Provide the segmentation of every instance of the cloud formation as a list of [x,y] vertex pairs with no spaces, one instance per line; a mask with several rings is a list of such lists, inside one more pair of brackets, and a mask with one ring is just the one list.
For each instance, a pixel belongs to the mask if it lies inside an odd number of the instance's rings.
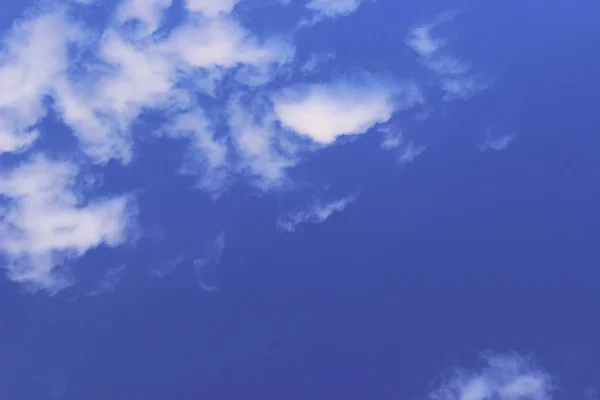
[[550,375],[536,366],[531,359],[515,354],[489,354],[482,357],[483,367],[477,372],[472,371],[458,370],[437,389],[429,395],[430,400],[485,400],[489,399],[508,400],[551,400],[554,387],[552,379]]
[[0,43],[0,101],[0,153],[19,152],[29,147],[39,136],[37,125],[46,115],[48,111],[44,103],[44,97],[52,94],[54,82],[68,69],[67,54],[69,45],[81,39],[80,30],[67,19],[63,11],[47,13],[38,13],[21,21],[17,21]]
[[72,163],[51,160],[43,156],[37,156],[13,170],[0,174],[0,195],[7,200],[0,210],[0,251],[9,259],[6,267],[10,278],[29,287],[33,290],[43,289],[55,293],[71,283],[64,268],[69,260],[82,255],[92,249],[102,245],[109,246],[116,246],[125,242],[129,237],[133,207],[130,197],[123,196],[93,200],[85,199],[76,189],[78,168]]
[[[404,88],[375,79],[369,79],[363,83],[359,82],[339,81],[301,86],[288,89],[278,94],[273,98],[275,114],[282,126],[310,139],[315,142],[322,145],[331,145],[339,136],[363,134],[376,124],[387,122],[391,117],[401,106],[409,107],[419,102],[421,98],[417,89],[412,86]],[[404,104],[399,99],[402,95]]]
[[[249,183],[263,192],[294,187],[289,173],[306,155],[337,143],[339,137],[362,135],[386,123],[402,111],[426,103],[419,85],[411,80],[360,70],[338,74],[318,84],[311,80],[316,72],[335,57],[335,52],[315,54],[299,64],[292,33],[253,32],[236,11],[241,0],[121,0],[114,4],[102,28],[85,26],[73,9],[90,11],[99,5],[95,1],[79,0],[50,6],[46,3],[18,19],[2,38],[0,49],[0,152],[24,162],[0,176],[3,200],[0,251],[9,259],[8,277],[31,287],[55,292],[71,283],[65,268],[70,261],[99,246],[116,246],[127,242],[134,202],[128,195],[99,199],[86,199],[78,187],[80,164],[42,155],[48,119],[56,121],[75,138],[81,154],[71,154],[99,168],[110,163],[124,168],[136,160],[142,139],[152,136],[159,139],[184,142],[186,147],[179,172],[195,176],[196,186],[217,198],[237,182]],[[415,29],[407,42],[418,54],[427,68],[439,75],[447,98],[467,98],[481,86],[469,65],[443,52],[446,42],[432,36],[437,22]],[[308,0],[300,7],[313,18],[307,25],[356,13],[364,0]],[[319,203],[281,219],[281,227],[291,230],[304,221],[321,222],[356,199],[351,197],[330,203]],[[381,146],[396,151],[399,163],[410,162],[425,149],[391,136]],[[182,7],[183,18],[171,25],[171,11]],[[149,132],[145,116],[154,118]]]
[[324,202],[318,199],[316,199],[304,209],[292,211],[279,218],[277,222],[277,227],[282,230],[288,232],[294,232],[299,224],[310,222],[311,223],[318,224],[322,223],[333,214],[343,211],[346,207],[357,199],[357,195],[353,195],[328,202]]

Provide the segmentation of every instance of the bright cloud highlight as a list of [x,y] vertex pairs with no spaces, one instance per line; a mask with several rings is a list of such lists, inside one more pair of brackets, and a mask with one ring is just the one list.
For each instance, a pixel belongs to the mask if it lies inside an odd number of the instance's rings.
[[[361,84],[340,81],[327,84],[314,84],[286,90],[274,97],[274,111],[282,126],[308,138],[319,144],[326,145],[332,144],[339,136],[363,134],[376,124],[387,122],[398,109],[400,105],[397,97],[402,91],[393,85],[386,85],[382,82],[369,82]],[[409,100],[412,105],[418,101],[416,97]]]

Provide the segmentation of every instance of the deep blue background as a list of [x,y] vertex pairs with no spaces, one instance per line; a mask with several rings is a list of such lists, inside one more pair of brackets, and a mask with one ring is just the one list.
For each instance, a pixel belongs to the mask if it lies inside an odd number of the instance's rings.
[[[90,298],[67,291],[51,299],[44,294],[28,295],[10,282],[0,281],[0,398],[7,399],[288,399],[403,399],[424,397],[437,377],[458,365],[471,366],[480,350],[534,353],[538,362],[560,378],[559,398],[579,398],[585,389],[597,383],[600,372],[599,322],[597,307],[600,300],[600,212],[600,171],[597,100],[600,84],[600,35],[594,1],[504,1],[472,4],[466,12],[442,30],[452,33],[452,48],[496,80],[493,88],[468,102],[446,104],[449,116],[438,115],[423,123],[401,121],[410,137],[429,149],[411,165],[396,165],[391,154],[380,151],[376,132],[351,143],[325,150],[297,171],[308,181],[327,183],[341,190],[361,190],[358,201],[320,225],[305,225],[292,235],[276,233],[275,220],[280,213],[278,195],[258,195],[250,188],[236,187],[215,204],[204,194],[191,188],[190,177],[175,177],[154,166],[171,161],[175,173],[177,162],[149,142],[142,158],[125,173],[117,167],[105,177],[106,191],[134,185],[145,190],[140,198],[142,227],[161,226],[163,238],[143,238],[135,248],[94,252],[77,263],[91,274],[125,261],[127,272],[114,293]],[[393,0],[380,0],[354,15],[298,35],[299,51],[308,54],[311,48],[333,49],[339,54],[332,68],[341,72],[360,66],[404,76],[418,69],[403,43],[407,29],[448,8],[401,5]],[[208,294],[199,289],[190,263],[200,248],[223,228],[226,232],[226,244],[219,270],[220,291]],[[479,152],[486,130],[516,132],[517,140],[503,152]],[[162,280],[148,278],[149,268],[184,254],[181,266]]]

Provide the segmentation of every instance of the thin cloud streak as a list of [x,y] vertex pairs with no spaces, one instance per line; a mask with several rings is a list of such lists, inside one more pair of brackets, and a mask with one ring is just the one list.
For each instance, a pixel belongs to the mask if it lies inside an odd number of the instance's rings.
[[277,222],[277,226],[280,230],[288,232],[294,232],[300,224],[306,223],[321,224],[333,214],[341,212],[350,204],[357,200],[357,196],[353,195],[328,202],[324,202],[318,199],[304,209],[290,212],[286,215],[279,218]]

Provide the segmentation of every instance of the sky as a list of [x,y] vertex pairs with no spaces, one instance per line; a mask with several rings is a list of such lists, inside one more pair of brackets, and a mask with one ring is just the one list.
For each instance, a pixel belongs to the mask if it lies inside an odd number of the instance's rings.
[[600,170],[597,95],[600,91],[598,6],[591,0],[460,1],[332,0],[21,0],[2,6],[0,21],[0,400],[219,399],[594,400],[600,399],[599,301]]

